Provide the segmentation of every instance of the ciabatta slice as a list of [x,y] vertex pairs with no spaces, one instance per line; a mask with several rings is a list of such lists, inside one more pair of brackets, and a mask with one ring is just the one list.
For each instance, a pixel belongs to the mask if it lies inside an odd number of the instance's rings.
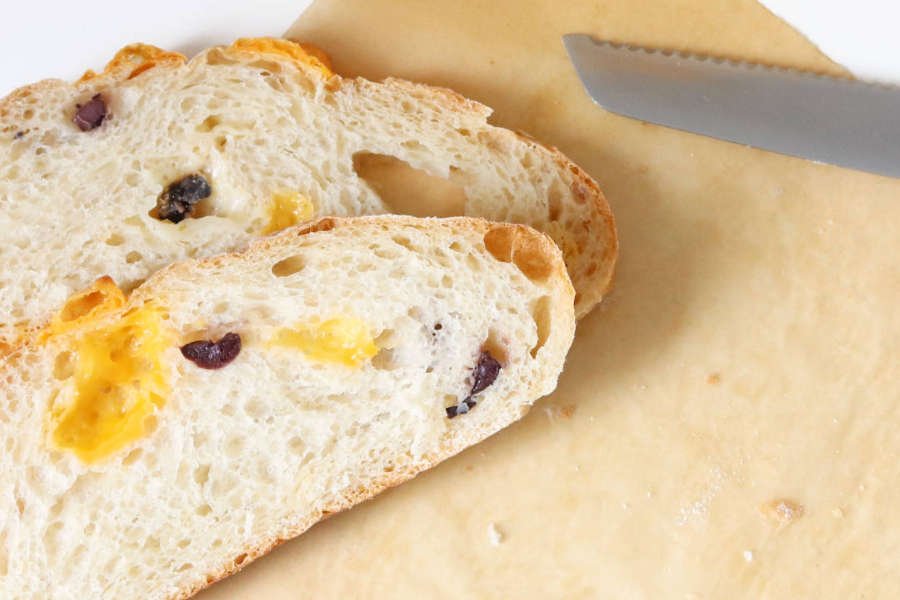
[[[404,212],[420,216],[464,215],[528,224],[549,234],[562,249],[577,293],[576,313],[582,315],[600,300],[609,283],[616,254],[615,228],[608,205],[593,180],[556,150],[486,122],[491,109],[450,91],[394,79],[381,82],[340,78],[291,41],[243,40],[230,47],[208,49],[191,60],[147,46],[129,46],[101,73],[78,82],[46,81],[18,90],[0,103],[0,341],[14,339],[18,333],[44,324],[53,308],[100,276],[109,275],[121,286],[133,286],[170,262],[239,249],[252,239],[308,218]],[[179,223],[159,219],[158,200],[170,185],[191,174],[205,177],[210,193]],[[433,185],[417,196],[403,163],[436,177],[451,198],[436,203]],[[386,179],[401,187],[403,206],[387,204],[374,188],[382,189]]]
[[177,263],[158,272],[124,299],[108,279],[69,300],[46,328],[0,361],[0,597],[11,599],[181,599],[240,568],[281,541],[300,534],[324,516],[349,507],[411,477],[519,419],[536,399],[553,391],[574,333],[573,291],[558,248],[545,236],[524,226],[492,224],[475,218],[423,219],[384,216],[326,220],[255,242],[243,253]]

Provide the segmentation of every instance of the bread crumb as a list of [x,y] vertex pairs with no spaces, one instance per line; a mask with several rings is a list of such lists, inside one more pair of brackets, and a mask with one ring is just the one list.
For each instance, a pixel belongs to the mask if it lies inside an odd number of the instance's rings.
[[802,517],[806,509],[800,504],[791,500],[782,498],[772,500],[761,505],[759,509],[762,514],[769,520],[779,526],[784,526]]
[[707,384],[714,385],[718,385],[721,381],[721,375],[716,372],[709,374],[706,379]]
[[843,518],[844,516],[844,511],[840,508],[839,507],[832,510],[832,515],[836,518]]
[[560,405],[553,405],[545,406],[544,411],[548,418],[550,420],[555,422],[558,419],[571,419],[576,410],[576,405],[572,404]]
[[505,536],[502,530],[498,527],[496,523],[490,522],[488,526],[487,532],[489,541],[492,546],[499,546],[503,541]]
[[752,550],[744,550],[742,554],[745,561],[749,563],[753,561],[754,559],[754,554]]

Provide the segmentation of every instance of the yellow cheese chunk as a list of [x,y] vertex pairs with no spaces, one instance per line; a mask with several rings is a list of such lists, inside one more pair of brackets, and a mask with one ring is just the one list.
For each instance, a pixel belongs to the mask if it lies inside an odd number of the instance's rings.
[[273,233],[294,225],[311,220],[314,215],[314,208],[312,202],[305,196],[297,192],[288,190],[276,192],[273,196],[268,211],[269,221],[262,233],[267,234]]
[[[107,294],[108,302],[95,305],[76,319],[64,320],[66,309],[83,306],[84,293],[74,297],[57,317],[60,323],[69,323],[61,333],[72,335],[68,343],[72,353],[72,377],[74,381],[74,393],[69,402],[51,408],[52,442],[57,448],[74,452],[83,462],[97,462],[147,434],[147,418],[165,403],[169,390],[169,383],[162,357],[164,351],[175,343],[175,335],[165,324],[162,309],[148,303],[112,320],[102,318],[116,307],[122,297],[120,292]],[[77,330],[72,330],[75,323],[79,326]]]
[[325,321],[298,325],[292,328],[281,328],[269,342],[271,346],[287,347],[299,350],[310,360],[323,363],[335,363],[355,367],[372,358],[378,351],[368,327],[363,321],[354,317],[336,317]]

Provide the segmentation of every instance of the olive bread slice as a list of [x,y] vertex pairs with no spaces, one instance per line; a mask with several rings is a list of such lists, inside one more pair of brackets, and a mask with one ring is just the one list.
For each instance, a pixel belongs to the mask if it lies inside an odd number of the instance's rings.
[[419,216],[465,215],[528,224],[550,235],[561,248],[576,291],[576,312],[580,317],[599,302],[611,279],[616,253],[615,229],[609,207],[594,181],[560,153],[522,135],[487,124],[490,109],[448,90],[393,79],[377,82],[334,75],[318,52],[282,39],[244,39],[228,47],[210,48],[187,62],[183,56],[141,44],[124,48],[100,75],[89,72],[75,85],[53,79],[19,89],[0,103],[0,343],[45,324],[54,306],[104,274],[127,290],[170,262],[239,249],[253,239],[314,218],[402,212]]
[[0,360],[0,554],[0,598],[182,599],[238,569],[332,513],[348,508],[409,478],[518,420],[536,399],[554,390],[575,330],[573,291],[559,250],[548,237],[527,227],[466,218],[434,219],[386,216],[320,220],[253,243],[245,252],[173,264],[152,276],[126,298],[108,278],[73,296],[55,315],[49,326]]

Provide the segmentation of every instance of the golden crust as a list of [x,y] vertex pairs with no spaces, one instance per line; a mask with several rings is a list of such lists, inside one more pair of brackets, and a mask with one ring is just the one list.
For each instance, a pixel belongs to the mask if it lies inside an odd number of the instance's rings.
[[99,74],[91,70],[87,70],[76,83],[82,83],[102,77],[106,77],[126,79],[131,79],[152,68],[159,66],[179,67],[186,62],[186,57],[180,53],[167,51],[151,45],[139,43],[135,43],[124,47],[118,51]]
[[272,55],[289,59],[295,64],[304,67],[309,67],[327,79],[334,75],[330,68],[330,61],[324,53],[316,47],[278,38],[242,38],[237,40],[228,48],[226,52]]

